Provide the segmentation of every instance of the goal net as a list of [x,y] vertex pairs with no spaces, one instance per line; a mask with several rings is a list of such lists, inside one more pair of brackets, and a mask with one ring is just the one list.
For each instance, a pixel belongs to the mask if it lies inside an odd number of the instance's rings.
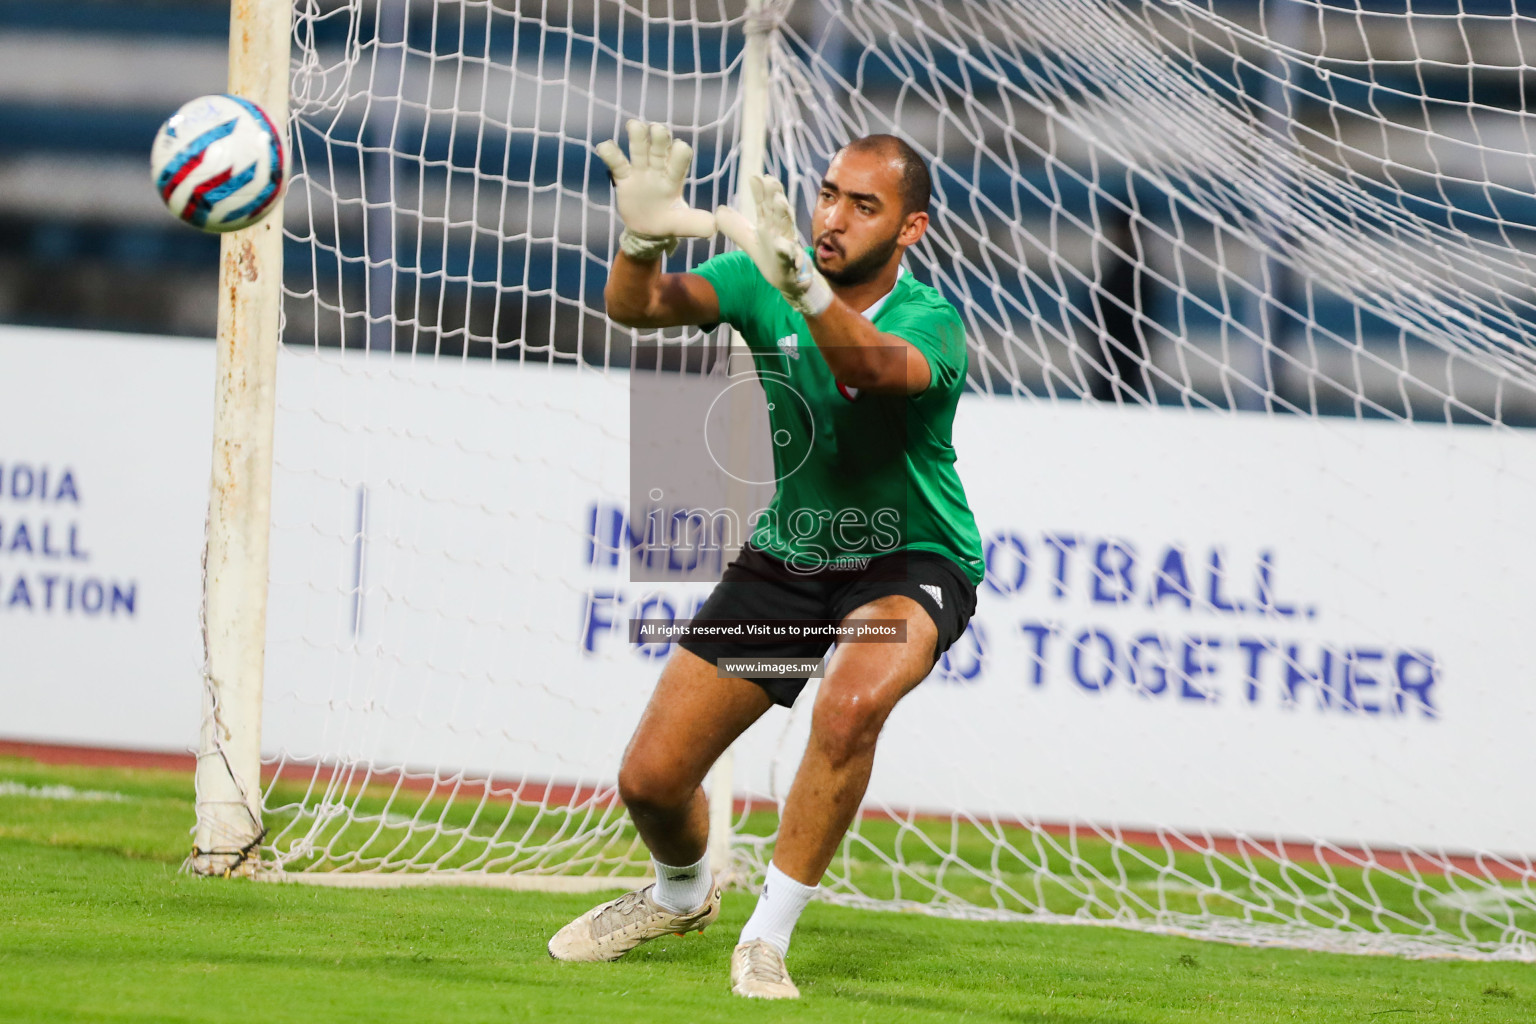
[[[932,162],[932,225],[906,266],[953,301],[967,325],[971,367],[955,430],[960,469],[985,538],[988,573],[973,626],[887,725],[866,806],[823,883],[824,899],[974,918],[1079,921],[1318,950],[1536,958],[1536,831],[1518,814],[1531,773],[1532,658],[1525,620],[1536,550],[1525,520],[1535,495],[1536,156],[1525,106],[1536,21],[1483,4],[1330,0],[899,0],[767,2],[303,2],[296,7],[283,335],[279,372],[265,694],[262,870],[271,874],[613,887],[649,866],[613,788],[618,759],[669,648],[629,642],[631,619],[688,617],[707,588],[634,582],[627,569],[644,537],[629,509],[631,359],[639,343],[718,353],[721,334],[635,334],[604,319],[601,291],[619,227],[594,145],[635,117],[665,122],[696,148],[689,200],[702,209],[735,200],[752,35],[767,41],[767,170],[784,180],[803,218],[830,155],[858,134],[898,133]],[[791,712],[773,711],[738,743],[730,785],[733,879],[757,885],[808,727],[814,686]],[[720,239],[688,242],[668,263],[679,271],[724,248]]]

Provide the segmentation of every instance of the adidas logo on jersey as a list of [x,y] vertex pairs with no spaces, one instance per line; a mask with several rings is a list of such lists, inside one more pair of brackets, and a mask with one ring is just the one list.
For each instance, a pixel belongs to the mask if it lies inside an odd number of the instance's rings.
[[943,607],[943,598],[941,589],[937,585],[927,584],[920,584],[921,588],[932,597],[941,610]]
[[776,346],[790,358],[795,359],[799,359],[798,344],[798,335],[793,334],[777,339]]

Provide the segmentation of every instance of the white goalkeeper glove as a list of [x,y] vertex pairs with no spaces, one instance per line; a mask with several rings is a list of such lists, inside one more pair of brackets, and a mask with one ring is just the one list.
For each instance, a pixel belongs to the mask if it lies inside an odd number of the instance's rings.
[[637,260],[651,262],[676,250],[680,236],[709,237],[715,233],[715,217],[709,212],[690,208],[681,197],[693,152],[689,144],[672,138],[668,126],[631,120],[627,123],[630,145],[627,159],[614,141],[604,140],[594,150],[608,167],[614,182],[614,203],[625,228],[619,241],[623,253]]
[[756,228],[739,211],[723,206],[715,212],[719,230],[750,256],[765,279],[782,293],[793,308],[805,315],[820,315],[830,306],[833,296],[830,286],[816,268],[799,236],[792,211],[780,182],[770,175],[750,178],[748,184],[757,214]]

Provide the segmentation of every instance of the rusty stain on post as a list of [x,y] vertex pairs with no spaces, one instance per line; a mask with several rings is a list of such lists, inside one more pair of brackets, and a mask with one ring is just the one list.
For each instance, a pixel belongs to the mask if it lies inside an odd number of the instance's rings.
[[239,245],[237,272],[243,279],[249,282],[255,282],[259,276],[259,266],[254,248],[249,239],[241,238]]

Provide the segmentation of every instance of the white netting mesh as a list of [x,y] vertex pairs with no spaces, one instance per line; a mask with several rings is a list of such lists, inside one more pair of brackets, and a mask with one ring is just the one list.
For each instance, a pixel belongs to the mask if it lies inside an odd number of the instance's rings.
[[[656,592],[624,578],[628,333],[602,318],[601,286],[617,234],[605,175],[589,149],[634,116],[665,121],[695,145],[694,205],[709,208],[733,195],[746,13],[738,2],[308,2],[298,5],[285,336],[280,394],[264,749],[276,751],[264,860],[287,871],[638,873],[647,860],[611,789],[618,757],[661,662],[621,636],[627,617],[688,610],[694,591]],[[960,308],[973,349],[963,420],[997,425],[960,455],[990,549],[1011,544],[1008,524],[1080,528],[1075,545],[1125,529],[1095,510],[1156,502],[1161,462],[1129,435],[1119,473],[1064,483],[1043,470],[1030,488],[1099,489],[1085,507],[987,497],[1021,458],[1017,426],[1154,435],[1166,427],[1196,447],[1245,415],[1377,467],[1371,424],[1439,446],[1425,473],[1426,508],[1473,533],[1515,530],[1536,481],[1525,425],[1536,421],[1532,335],[1536,168],[1524,100],[1536,22],[1521,14],[1435,6],[1302,1],[804,2],[763,12],[772,25],[769,163],[802,206],[830,156],[853,135],[895,131],[932,161],[933,225],[909,265]],[[1532,957],[1536,876],[1522,830],[1405,827],[1425,792],[1396,789],[1391,774],[1411,747],[1444,801],[1518,808],[1530,755],[1492,743],[1469,763],[1412,715],[1413,652],[1397,648],[1393,582],[1368,576],[1391,545],[1362,534],[1359,562],[1312,558],[1341,581],[1335,621],[1315,628],[1265,607],[1249,630],[1205,645],[1251,654],[1253,683],[1338,711],[1329,657],[1360,664],[1327,629],[1352,630],[1397,666],[1394,723],[1358,733],[1355,718],[1276,743],[1272,773],[1338,755],[1336,816],[1292,815],[1279,782],[1249,781],[1242,810],[1228,813],[1219,781],[1204,804],[1116,805],[1112,770],[1167,764],[1191,780],[1242,774],[1245,721],[1174,722],[1161,706],[1107,712],[1104,736],[1167,732],[1146,750],[1083,737],[1084,763],[1049,733],[1096,721],[1037,696],[1050,636],[1080,682],[1102,642],[1107,683],[1138,687],[1130,644],[1064,622],[1097,606],[1058,593],[1049,621],[1010,600],[1060,538],[1022,537],[1017,583],[989,577],[980,610],[1012,614],[1013,647],[993,630],[986,685],[967,686],[959,651],[892,721],[867,810],[825,880],[832,899],[966,916],[1088,920],[1242,941],[1364,951]],[[810,714],[805,704],[749,732],[738,758],[738,869],[759,879]],[[1530,669],[1516,595],[1486,638],[1500,671],[1461,673],[1469,707],[1494,707]],[[1394,501],[1334,467],[1276,466],[1270,505]],[[1465,466],[1491,467],[1498,501],[1459,508],[1454,491]],[[1243,531],[1202,506],[1173,503],[1193,537]],[[1454,552],[1477,587],[1500,570],[1472,540]],[[1155,597],[1129,631],[1184,629]],[[720,246],[693,242],[670,265],[683,270]],[[1304,548],[1302,528],[1269,539]],[[1536,726],[1525,704],[1506,728]]]

